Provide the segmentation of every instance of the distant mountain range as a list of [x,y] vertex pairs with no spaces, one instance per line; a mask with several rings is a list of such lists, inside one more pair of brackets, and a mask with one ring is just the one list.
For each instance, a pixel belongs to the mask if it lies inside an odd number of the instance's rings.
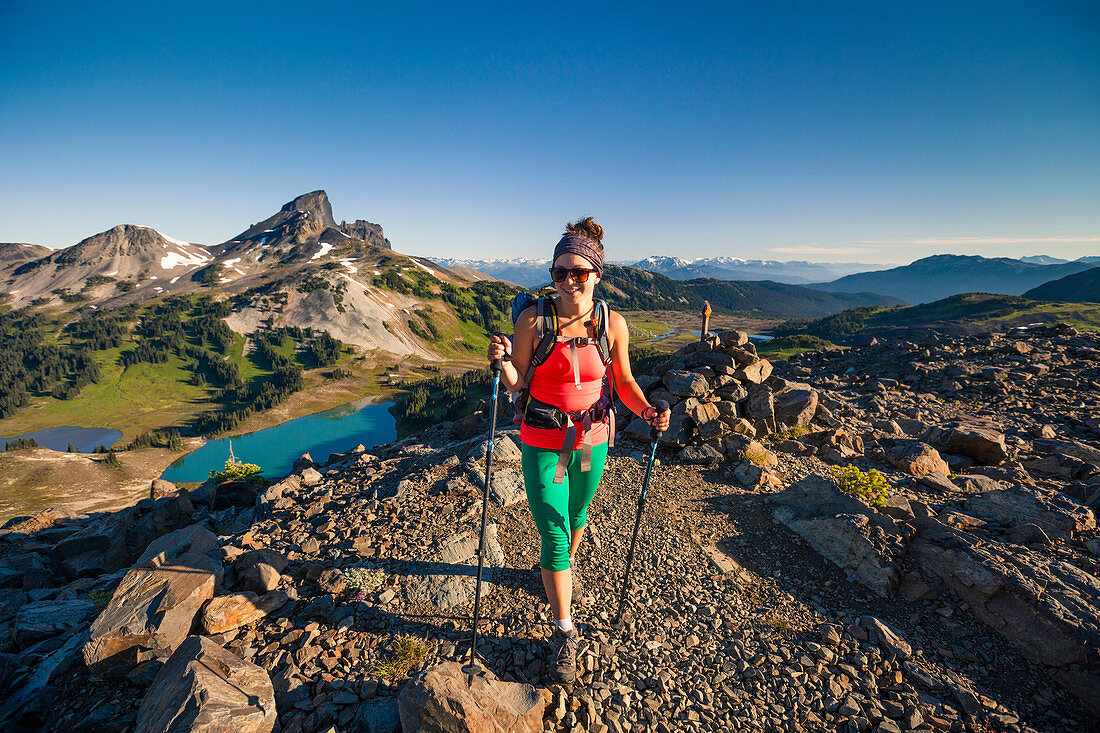
[[[852,273],[884,268],[887,265],[860,263],[814,263],[802,261],[779,261],[746,259],[735,257],[718,257],[687,260],[674,257],[652,256],[639,261],[611,260],[613,264],[628,266],[661,274],[676,280],[688,280],[700,278],[710,278],[722,280],[769,280],[780,283],[800,284],[836,278]],[[549,259],[516,258],[512,259],[435,259],[446,267],[464,266],[528,288],[537,287],[549,282],[548,269],[550,265]]]
[[861,306],[890,306],[903,304],[899,299],[872,293],[827,293],[796,285],[766,281],[731,281],[715,279],[674,280],[661,274],[635,268],[608,265],[596,291],[597,296],[606,299],[613,308],[621,310],[678,310],[701,311],[706,300],[717,311],[759,318],[814,318]]
[[1072,262],[1076,262],[1094,265],[1100,265],[1100,256],[1086,256],[1073,260],[1069,260],[1048,255],[1034,255],[1017,258],[1022,262],[1030,264],[1047,265],[1051,265],[1066,264]]
[[1089,269],[1093,265],[1080,261],[1054,265],[1031,264],[1014,259],[944,254],[919,259],[910,264],[885,270],[852,274],[830,282],[816,283],[806,286],[829,292],[866,292],[889,293],[909,303],[924,303],[962,293],[977,292],[1011,295],[1018,295],[1045,282]]
[[1029,290],[1022,295],[1027,298],[1036,300],[1066,302],[1085,302],[1100,303],[1100,266],[1070,275],[1043,284]]

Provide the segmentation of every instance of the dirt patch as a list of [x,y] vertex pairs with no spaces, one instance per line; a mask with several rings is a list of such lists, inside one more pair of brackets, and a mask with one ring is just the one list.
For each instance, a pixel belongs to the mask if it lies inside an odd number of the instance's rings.
[[104,454],[87,454],[59,452],[42,448],[0,452],[0,522],[16,516],[31,514],[48,507],[62,507],[78,512],[111,510],[127,506],[148,495],[150,483],[174,461],[204,444],[200,438],[185,439],[185,450],[181,452],[160,448],[153,448],[116,453],[118,466],[107,465]]

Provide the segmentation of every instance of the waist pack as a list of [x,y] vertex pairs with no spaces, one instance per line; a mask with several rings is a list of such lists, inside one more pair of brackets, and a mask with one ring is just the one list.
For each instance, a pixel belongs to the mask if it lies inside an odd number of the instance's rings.
[[577,425],[580,424],[584,434],[581,457],[581,472],[591,471],[592,425],[607,421],[609,426],[609,447],[614,447],[615,425],[615,416],[611,395],[605,390],[597,401],[589,408],[574,412],[569,412],[549,403],[544,402],[528,395],[523,414],[523,422],[532,428],[564,430],[563,442],[555,472],[554,483],[562,483],[570,460],[577,436]]

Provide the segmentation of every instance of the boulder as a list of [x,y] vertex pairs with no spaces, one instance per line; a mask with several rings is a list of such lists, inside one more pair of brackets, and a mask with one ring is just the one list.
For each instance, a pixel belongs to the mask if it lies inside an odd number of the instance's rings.
[[209,635],[226,632],[255,622],[286,604],[288,598],[286,594],[280,591],[273,591],[262,596],[249,592],[239,593],[213,598],[203,607],[201,621],[204,633]]
[[722,461],[724,457],[723,453],[710,445],[705,444],[696,446],[689,446],[685,448],[678,454],[677,459],[682,463],[694,465],[713,465]]
[[719,411],[716,403],[706,402],[697,402],[687,409],[686,413],[693,421],[697,426],[702,427],[711,422],[717,421],[719,417]]
[[311,467],[306,467],[300,473],[300,483],[305,486],[312,486],[318,484],[322,479],[322,475],[315,469]]
[[775,419],[779,422],[790,427],[800,427],[808,425],[816,413],[819,395],[817,391],[806,387],[785,390],[775,395],[774,404]]
[[175,484],[163,479],[157,478],[152,480],[150,488],[150,494],[149,498],[155,500],[169,496],[178,490]]
[[90,626],[90,641],[82,648],[86,664],[99,672],[122,668],[124,672],[143,660],[169,657],[189,634],[195,618],[203,604],[213,596],[217,570],[205,555],[190,554],[169,565],[133,568],[124,576],[107,607]]
[[674,395],[683,397],[704,396],[709,392],[710,388],[706,378],[693,372],[678,370],[670,370],[663,375],[663,380],[669,391]]
[[766,359],[760,359],[757,361],[743,366],[735,372],[734,376],[739,382],[746,383],[761,384],[771,375],[773,368],[772,364]]
[[244,570],[252,566],[262,563],[270,566],[278,573],[285,571],[288,565],[288,559],[277,551],[267,548],[262,548],[242,553],[234,559],[234,566],[239,574]]
[[87,620],[94,615],[96,610],[94,602],[88,598],[71,600],[44,600],[27,603],[21,606],[16,615],[14,627],[14,639],[17,646],[23,649],[41,640],[61,635],[67,636],[83,626]]
[[1083,532],[1097,528],[1093,510],[1060,492],[1041,489],[1037,487],[1021,484],[1004,489],[990,491],[973,496],[966,501],[966,511],[979,519],[1010,527],[1021,527],[1028,524],[1036,525],[1047,537],[1068,540]]
[[1007,460],[1009,456],[1003,434],[992,428],[965,423],[961,423],[940,432],[938,437],[939,447],[948,452],[969,457],[981,465],[997,465]]
[[231,480],[219,483],[211,488],[208,504],[211,510],[220,510],[232,507],[250,507],[255,503],[259,487],[254,481]]
[[859,623],[867,632],[870,641],[885,651],[888,658],[892,658],[899,661],[903,661],[912,655],[912,647],[902,636],[889,626],[877,618],[870,616],[862,616]]
[[[498,465],[494,463],[492,470],[492,477],[489,494],[491,499],[500,506],[510,506],[524,500],[526,496],[521,469],[513,465]],[[480,488],[484,488],[484,473],[483,469],[472,464],[469,468],[474,484]],[[498,453],[494,445],[494,456]],[[484,460],[484,452],[481,459]]]
[[[507,435],[503,435],[498,432],[494,439],[493,457],[494,463],[498,461],[519,461],[522,456],[522,452],[513,439]],[[471,454],[471,460],[475,460],[483,465],[485,461],[488,448],[488,440],[486,439],[478,444]]]
[[174,561],[190,552],[215,557],[219,549],[218,538],[201,524],[195,524],[169,533],[151,542],[134,564],[141,566],[151,564],[162,565]]
[[20,607],[26,604],[29,600],[26,592],[21,589],[0,589],[0,625],[4,624],[14,618]]
[[448,662],[431,668],[419,674],[404,686],[399,697],[399,709],[402,728],[405,733],[429,733],[444,731],[451,733],[541,733],[546,699],[532,685],[500,681],[488,670],[481,676],[475,676],[472,686],[467,687],[467,676],[458,663]]
[[745,386],[735,380],[722,386],[716,390],[716,395],[726,401],[733,403],[743,402],[748,396],[748,392]]
[[774,420],[776,416],[774,406],[774,400],[771,388],[766,385],[755,385],[749,387],[747,400],[745,404],[746,416],[750,419],[758,421],[765,421]]
[[355,733],[399,733],[401,729],[398,701],[397,697],[379,697],[367,701],[360,704],[352,721],[350,732]]
[[749,340],[748,333],[737,330],[723,330],[716,333],[724,347],[735,347],[745,345]]
[[237,571],[237,587],[260,594],[264,594],[277,588],[281,577],[278,570],[264,562],[257,562]]
[[221,733],[228,730],[237,733],[269,733],[274,727],[277,717],[273,686],[267,672],[227,651],[206,637],[191,636],[181,643],[158,674],[139,708],[135,733]]
[[8,699],[0,705],[0,726],[5,730],[24,730],[22,725],[8,726],[28,710],[40,710],[57,703],[57,688],[53,686],[81,662],[80,648],[87,639],[87,632],[79,632],[71,635],[63,645],[37,664],[34,670],[18,689],[12,690],[6,685],[2,688]]
[[914,476],[921,477],[935,473],[946,477],[950,472],[948,465],[941,457],[938,451],[929,445],[919,442],[896,446],[887,452],[887,457],[891,465]]

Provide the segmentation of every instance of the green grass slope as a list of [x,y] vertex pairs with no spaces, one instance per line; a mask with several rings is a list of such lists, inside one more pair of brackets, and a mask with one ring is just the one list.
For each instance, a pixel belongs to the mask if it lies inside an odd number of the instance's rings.
[[787,321],[773,332],[777,335],[807,334],[834,341],[858,334],[917,328],[932,328],[960,332],[974,332],[1035,323],[1066,322],[1081,330],[1093,331],[1100,330],[1100,305],[1056,303],[1037,301],[1015,296],[969,293],[946,298],[926,304],[888,308],[856,308],[820,319]]

